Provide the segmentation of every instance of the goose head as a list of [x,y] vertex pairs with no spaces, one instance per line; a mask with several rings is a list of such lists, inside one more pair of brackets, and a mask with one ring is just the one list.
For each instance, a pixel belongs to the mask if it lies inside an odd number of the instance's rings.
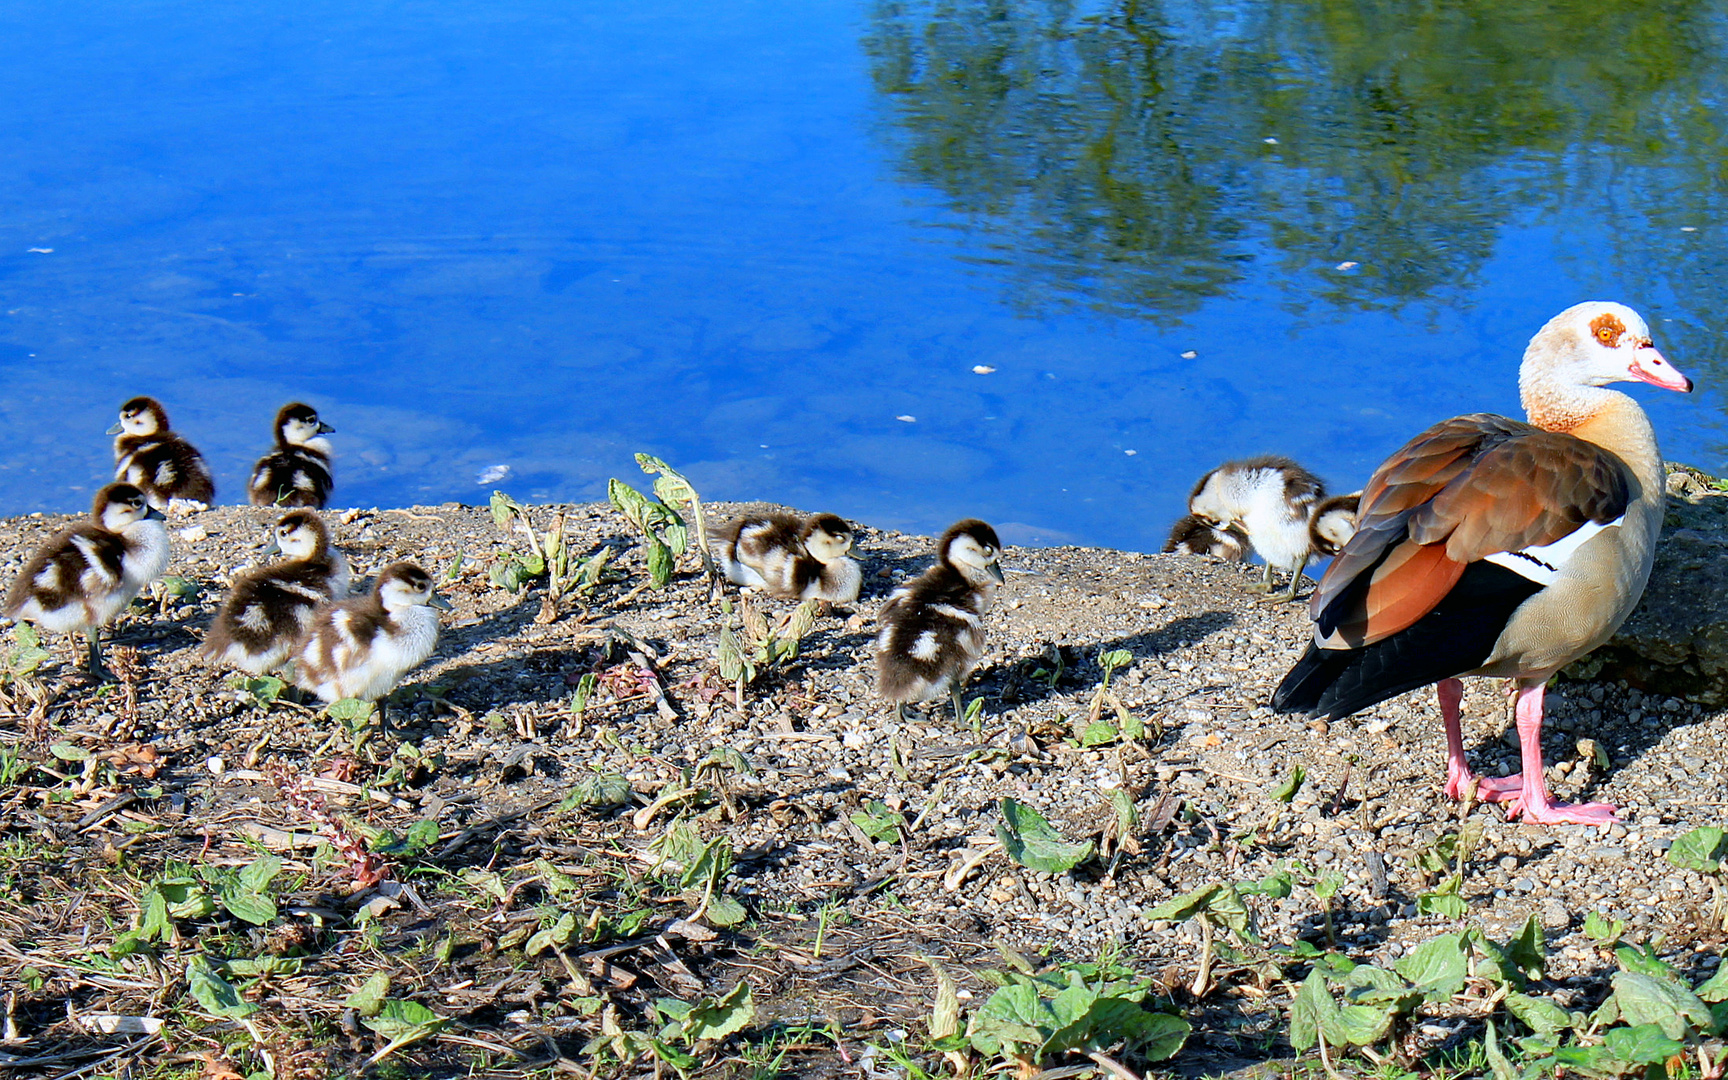
[[91,516],[94,521],[107,531],[119,533],[143,520],[164,520],[164,514],[151,507],[141,490],[128,483],[115,483],[106,486],[98,491],[93,501]]
[[952,525],[943,535],[938,544],[939,560],[959,572],[964,579],[975,586],[988,583],[1002,584],[1005,579],[999,563],[1002,546],[993,528],[985,522],[975,519],[966,519]]
[[283,406],[278,412],[275,423],[275,430],[279,441],[287,445],[301,446],[310,443],[320,435],[334,432],[334,428],[321,420],[313,408],[303,403],[296,402]]
[[106,432],[111,435],[147,436],[169,431],[169,422],[165,409],[156,399],[146,396],[140,396],[129,400],[120,407],[118,422]]
[[306,559],[324,554],[328,548],[328,529],[320,516],[312,510],[301,509],[287,513],[272,527],[270,544],[264,554],[269,555],[280,553],[291,559]]
[[855,539],[852,527],[843,519],[833,514],[824,513],[811,516],[804,524],[802,532],[802,541],[809,554],[819,562],[830,564],[856,552],[853,545]]
[[434,584],[430,575],[417,565],[409,562],[399,562],[386,567],[379,575],[373,590],[386,611],[395,612],[419,606],[428,606],[448,610],[452,605],[434,591]]

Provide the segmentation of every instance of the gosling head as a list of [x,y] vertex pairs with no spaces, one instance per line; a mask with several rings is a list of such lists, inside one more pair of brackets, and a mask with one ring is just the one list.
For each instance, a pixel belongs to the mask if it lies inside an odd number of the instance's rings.
[[1316,504],[1310,522],[1311,545],[1317,554],[1327,557],[1335,556],[1340,552],[1356,530],[1358,509],[1361,492],[1331,497]]
[[849,555],[856,554],[854,547],[855,537],[851,526],[843,519],[834,514],[824,513],[811,516],[804,524],[801,539],[810,556],[825,564],[831,564]]
[[417,565],[409,562],[399,562],[386,567],[379,575],[373,590],[386,611],[395,612],[418,606],[428,606],[447,610],[452,605],[434,591],[434,584],[431,576]]
[[1191,513],[1176,522],[1163,548],[1163,552],[1217,557],[1229,562],[1242,562],[1247,558],[1248,536],[1238,525],[1217,526]]
[[949,527],[938,542],[938,560],[956,569],[970,584],[979,585],[989,582],[999,584],[1005,581],[999,562],[1002,546],[993,528],[985,522],[975,519],[965,519]]
[[141,490],[129,483],[114,483],[99,489],[93,500],[91,518],[105,530],[118,533],[141,521],[149,519],[162,520],[164,515],[150,506]]
[[152,397],[140,396],[129,400],[120,407],[118,422],[107,431],[111,435],[147,436],[169,431],[168,415],[162,405]]
[[304,446],[322,434],[332,433],[335,429],[321,421],[316,411],[311,407],[302,403],[295,402],[284,406],[278,412],[275,423],[275,429],[278,439],[286,445]]
[[270,545],[265,554],[282,554],[291,559],[306,559],[324,554],[328,547],[328,530],[321,517],[312,510],[300,509],[285,514],[272,528]]

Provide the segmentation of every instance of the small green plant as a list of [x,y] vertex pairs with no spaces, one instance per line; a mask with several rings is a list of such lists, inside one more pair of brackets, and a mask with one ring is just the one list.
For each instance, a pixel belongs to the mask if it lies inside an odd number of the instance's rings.
[[1674,840],[1667,853],[1667,860],[1680,868],[1706,875],[1710,881],[1713,901],[1711,920],[1714,926],[1728,930],[1724,908],[1724,880],[1725,874],[1724,857],[1728,852],[1728,836],[1723,829],[1711,825],[1691,830]]
[[206,865],[197,867],[173,862],[141,892],[136,927],[119,935],[111,952],[116,958],[146,949],[151,943],[169,941],[175,936],[175,921],[207,918],[223,908],[240,921],[260,926],[271,924],[278,915],[270,884],[282,868],[281,860],[266,854],[237,870]]
[[655,867],[666,866],[677,873],[676,884],[686,895],[695,897],[696,906],[689,918],[692,922],[705,918],[715,926],[728,927],[741,923],[747,914],[741,903],[720,891],[720,886],[731,871],[733,860],[733,846],[725,835],[704,842],[696,828],[682,819],[678,819],[649,847],[658,859]]
[[8,686],[32,677],[50,654],[41,646],[39,633],[30,623],[18,622],[12,629],[12,644],[0,657],[0,686]]
[[1148,919],[1177,922],[1195,919],[1202,933],[1202,945],[1195,978],[1189,988],[1196,998],[1203,998],[1212,989],[1212,975],[1218,932],[1223,931],[1231,935],[1239,947],[1259,944],[1260,940],[1252,915],[1236,885],[1215,883],[1171,899],[1145,913]]
[[[936,1038],[934,1048],[951,1052],[966,1048],[1009,1065],[1019,1077],[1035,1077],[1048,1061],[1077,1056],[1086,1058],[1121,1076],[1125,1068],[1106,1054],[1119,1053],[1126,1059],[1150,1062],[1167,1060],[1181,1048],[1192,1030],[1187,1020],[1150,1007],[1151,980],[1104,960],[1098,963],[1068,963],[1041,974],[1013,968],[987,975],[1002,984],[970,1019],[964,1034]],[[939,1018],[931,1023],[933,1036],[939,1028],[951,1030],[957,1025]]]
[[[1098,662],[1103,674],[1100,685],[1094,693],[1089,708],[1087,722],[1080,732],[1079,743],[1084,747],[1103,745],[1121,738],[1136,740],[1144,738],[1146,731],[1144,723],[1130,711],[1110,687],[1114,672],[1133,663],[1133,654],[1127,650],[1100,650]],[[1104,708],[1108,705],[1112,711],[1114,722],[1102,719]],[[1059,651],[1055,662],[1060,663]]]
[[999,804],[1001,819],[996,826],[996,837],[1008,855],[1014,862],[1031,870],[1056,874],[1065,873],[1092,858],[1096,848],[1090,839],[1077,844],[1068,841],[1037,811],[1011,798],[1003,798]]
[[652,486],[656,496],[665,505],[684,507],[688,520],[693,522],[697,541],[696,548],[710,587],[710,601],[721,578],[712,557],[706,527],[706,519],[697,493],[688,479],[657,457],[643,453],[637,453],[634,458],[644,473],[657,476]]
[[[745,688],[764,674],[782,668],[797,658],[802,640],[814,627],[816,616],[816,602],[804,601],[772,625],[748,597],[741,597],[737,607],[740,623],[737,634],[728,623],[722,625],[718,639],[716,660],[721,678],[734,685],[736,709],[743,713]],[[731,600],[722,600],[722,612],[729,617],[734,611]]]
[[1418,911],[1424,914],[1436,914],[1455,919],[1464,917],[1469,907],[1461,894],[1465,868],[1471,855],[1482,840],[1483,826],[1479,820],[1469,820],[1458,831],[1447,833],[1418,855],[1418,866],[1428,880],[1441,879],[1434,888],[1420,894],[1417,899]]
[[614,478],[608,482],[608,498],[612,505],[641,532],[646,542],[649,583],[656,590],[663,589],[669,582],[678,558],[688,550],[691,528],[673,505],[683,503],[694,519],[700,560],[709,579],[711,594],[717,578],[707,546],[705,528],[699,500],[689,481],[661,460],[645,454],[637,454],[638,465],[648,474],[660,473],[653,486],[657,501],[652,501],[629,485]]
[[243,693],[249,697],[253,705],[262,712],[268,712],[280,698],[286,687],[286,682],[281,678],[270,675],[255,676],[235,675],[228,682],[229,688]]

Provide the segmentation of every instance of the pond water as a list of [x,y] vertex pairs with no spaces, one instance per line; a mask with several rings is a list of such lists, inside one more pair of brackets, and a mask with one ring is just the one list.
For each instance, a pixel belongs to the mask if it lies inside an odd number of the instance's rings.
[[1721,385],[1728,26],[1722,4],[1499,0],[1416,6],[1397,0],[1121,0],[1099,3],[583,0],[307,0],[277,8],[241,2],[18,0],[0,12],[9,58],[0,77],[0,392],[0,512],[77,509],[112,468],[105,430],[124,397],[153,393],[216,466],[220,498],[235,502],[281,402],[308,399],[336,426],[339,505],[483,500],[497,486],[522,499],[603,499],[606,477],[639,479],[630,452],[649,450],[683,468],[709,499],[772,499],[891,527],[932,531],[965,514],[994,520],[1012,541],[1156,548],[1197,475],[1228,456],[1286,452],[1348,490],[1420,426],[1464,410],[1516,411],[1515,368],[1525,340],[1550,315],[1579,299],[1621,299],[1647,315],[1665,352],[1701,386],[1690,398],[1640,387],[1669,457],[1728,472]]

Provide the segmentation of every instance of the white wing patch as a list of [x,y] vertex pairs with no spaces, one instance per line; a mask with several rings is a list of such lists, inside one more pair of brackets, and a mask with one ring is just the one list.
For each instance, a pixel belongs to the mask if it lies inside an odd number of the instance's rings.
[[1567,563],[1583,545],[1605,529],[1620,527],[1624,520],[1623,516],[1605,524],[1587,522],[1572,532],[1550,544],[1530,547],[1517,551],[1496,553],[1487,557],[1486,561],[1502,566],[1541,586],[1550,585],[1561,576]]
[[920,634],[910,649],[910,655],[921,660],[929,660],[934,658],[940,650],[936,634],[929,629]]

